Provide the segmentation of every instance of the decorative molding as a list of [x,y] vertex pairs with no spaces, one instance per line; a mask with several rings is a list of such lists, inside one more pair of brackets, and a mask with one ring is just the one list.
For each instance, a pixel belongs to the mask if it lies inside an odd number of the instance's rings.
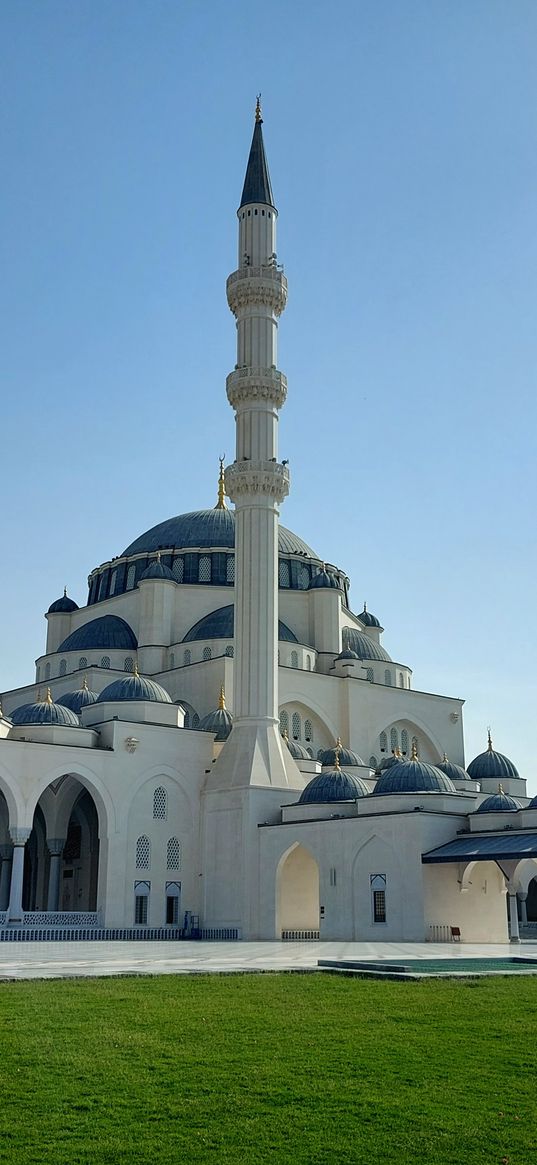
[[31,834],[31,828],[19,827],[10,827],[9,832],[14,846],[24,846]]
[[261,401],[272,404],[279,409],[283,406],[287,395],[287,377],[277,369],[259,369],[248,367],[243,367],[234,370],[226,379],[226,388],[228,400],[232,407],[237,408],[242,404],[254,401]]
[[245,495],[257,495],[262,494],[281,502],[289,494],[290,476],[287,467],[277,462],[264,462],[242,461],[233,463],[225,469],[225,479],[226,493],[233,502]]
[[228,305],[235,316],[241,309],[253,304],[261,304],[271,308],[276,315],[280,315],[285,308],[287,301],[287,280],[283,273],[276,268],[270,267],[245,267],[229,276],[226,285]]
[[125,739],[125,747],[127,751],[131,754],[135,752],[140,742],[137,738],[130,736]]
[[80,927],[99,927],[101,924],[101,915],[99,911],[93,912],[50,912],[24,912],[22,921],[23,925],[30,926],[54,926],[63,927],[67,926]]

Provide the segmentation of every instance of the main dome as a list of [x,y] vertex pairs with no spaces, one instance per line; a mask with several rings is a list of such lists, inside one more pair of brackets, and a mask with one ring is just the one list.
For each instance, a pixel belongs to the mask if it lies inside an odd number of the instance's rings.
[[[229,509],[217,507],[212,509],[197,511],[173,517],[158,524],[135,539],[124,551],[121,557],[167,549],[216,548],[235,548],[235,512]],[[317,555],[305,542],[292,532],[280,525],[279,530],[279,553],[284,554],[300,554],[312,559],[318,559]]]

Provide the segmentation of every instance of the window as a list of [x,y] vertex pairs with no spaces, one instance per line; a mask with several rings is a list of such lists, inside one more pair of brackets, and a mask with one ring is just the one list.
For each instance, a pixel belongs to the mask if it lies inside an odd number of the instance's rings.
[[126,582],[126,591],[133,589],[135,580],[135,571],[136,569],[135,564],[131,564],[128,568]]
[[299,714],[295,712],[292,716],[292,734],[294,740],[300,740],[301,734],[301,725],[300,718]]
[[98,593],[98,597],[97,601],[103,599],[105,595],[106,585],[106,574],[104,574],[100,577]]
[[65,659],[60,660],[59,674],[60,676],[64,676],[66,674],[67,670],[67,664]]
[[391,673],[388,669],[386,669],[384,675],[385,685],[387,686],[391,686],[392,682],[392,678]]
[[307,671],[311,671],[311,658],[308,654],[306,657],[306,669]]
[[288,734],[289,728],[289,718],[287,710],[282,710],[280,714],[280,729],[281,733],[287,732]]
[[408,733],[406,729],[401,730],[401,750],[404,756],[408,754]]
[[51,667],[50,662],[48,662],[45,667],[45,678],[46,680],[50,679],[51,671]]
[[304,726],[304,734],[306,742],[311,742],[313,738],[312,722],[306,718]]
[[419,756],[419,744],[417,736],[413,736],[411,744],[412,744],[412,750],[416,752]]
[[115,594],[118,571],[116,567],[112,572],[110,582],[110,587],[109,594],[111,595]]
[[200,556],[199,563],[199,582],[211,582],[211,559],[209,555]]
[[200,723],[200,719],[199,715],[195,712],[194,711],[192,718],[192,726],[193,730],[198,728]]
[[228,645],[225,650],[225,655],[228,657],[233,658],[234,656],[234,648],[232,645]]
[[235,559],[234,555],[228,555],[226,563],[226,579],[227,583],[234,583],[235,579]]
[[184,651],[183,660],[183,664],[188,666],[191,662],[191,651],[188,649]]
[[298,668],[298,654],[296,651],[292,651],[291,654],[291,667],[296,668]]
[[155,790],[153,797],[153,819],[159,819],[166,820],[167,816],[167,803],[168,799],[166,789],[160,785]]
[[369,759],[369,768],[375,770],[377,769],[378,763],[377,758],[373,755],[371,755]]
[[150,882],[135,882],[134,886],[135,898],[135,925],[146,925],[148,920],[148,904],[150,889]]
[[143,835],[138,838],[136,845],[136,869],[150,869],[151,851],[151,844],[150,839],[145,835]]
[[400,688],[404,688],[404,678],[403,673],[399,673],[399,686]]
[[37,666],[36,671],[36,682],[39,683],[41,670],[40,666]]
[[310,581],[310,572],[307,566],[300,564],[298,571],[298,585],[299,589],[308,589]]
[[176,581],[181,582],[183,581],[184,562],[182,556],[174,560],[172,568],[172,572]]
[[166,882],[166,925],[177,925],[179,920],[181,884],[177,882]]
[[381,752],[386,752],[387,748],[387,737],[386,732],[383,731],[380,735],[379,740],[379,746]]
[[279,586],[283,588],[290,588],[290,565],[288,561],[280,560],[279,563]]
[[88,664],[88,662],[87,657],[80,657],[78,663],[78,668],[80,669],[87,668]]
[[386,874],[374,874],[370,876],[370,884],[372,899],[372,914],[374,923],[386,923]]
[[169,665],[170,669],[174,669],[175,667],[175,656],[173,652],[171,652],[169,658]]
[[308,747],[306,751],[307,751],[308,755],[312,760],[314,759],[314,755],[313,750],[311,747]]
[[106,656],[101,657],[101,662],[100,664],[101,668],[105,669],[109,669],[110,667],[110,657]]
[[171,837],[167,843],[167,870],[181,870],[182,862],[182,858],[181,843],[177,837]]
[[212,652],[210,647],[207,646],[203,648],[202,660],[206,661],[212,659]]
[[398,748],[398,731],[393,727],[390,731],[390,747],[393,752]]
[[126,657],[124,661],[124,671],[130,674],[132,674],[134,670],[134,659],[131,657]]
[[367,667],[366,672],[366,678],[368,682],[373,683],[374,681],[374,671],[372,667]]
[[190,727],[190,711],[187,709],[185,709],[184,720],[184,727],[186,728]]

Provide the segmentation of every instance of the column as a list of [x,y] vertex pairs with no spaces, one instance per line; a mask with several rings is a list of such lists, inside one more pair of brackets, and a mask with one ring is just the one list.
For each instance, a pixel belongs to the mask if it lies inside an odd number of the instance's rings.
[[509,920],[510,942],[515,943],[520,941],[518,916],[517,897],[516,892],[509,890],[508,892],[509,908]]
[[0,846],[1,867],[0,872],[0,911],[6,911],[8,907],[11,877],[11,872],[13,852],[13,846],[10,842]]
[[527,893],[519,892],[517,896],[520,903],[520,922],[522,926],[526,926],[528,921],[527,916]]
[[25,846],[31,832],[31,828],[10,828],[10,834],[14,845],[13,853],[11,882],[8,912],[8,922],[21,922],[23,914],[22,903]]
[[61,871],[62,856],[66,838],[47,838],[47,845],[50,855],[49,880],[48,884],[47,911],[56,912],[59,908],[60,881]]

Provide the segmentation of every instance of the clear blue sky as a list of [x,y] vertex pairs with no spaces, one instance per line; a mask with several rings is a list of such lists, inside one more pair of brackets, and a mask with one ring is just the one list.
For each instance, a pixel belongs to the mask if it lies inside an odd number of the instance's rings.
[[290,300],[280,328],[280,367],[289,377],[289,397],[281,418],[281,455],[291,461],[292,489],[281,520],[351,575],[353,608],[360,611],[364,596],[385,627],[389,653],[414,667],[414,687],[466,697],[467,760],[481,751],[491,722],[496,746],[513,758],[535,792],[535,466],[537,118],[537,7],[533,0],[359,0],[332,3],[276,1],[267,6],[181,0],[4,0],[0,15],[2,98],[1,286],[3,571],[1,580],[0,689],[31,681],[46,636],[42,614],[64,586],[83,605],[88,570],[122,550],[141,531],[171,515],[214,504],[219,453],[234,454],[234,422],[225,394],[225,376],[235,362],[235,327],[225,301],[225,277],[236,266],[236,217],[258,90],[262,91],[265,139],[280,218],[278,251],[289,279]]

